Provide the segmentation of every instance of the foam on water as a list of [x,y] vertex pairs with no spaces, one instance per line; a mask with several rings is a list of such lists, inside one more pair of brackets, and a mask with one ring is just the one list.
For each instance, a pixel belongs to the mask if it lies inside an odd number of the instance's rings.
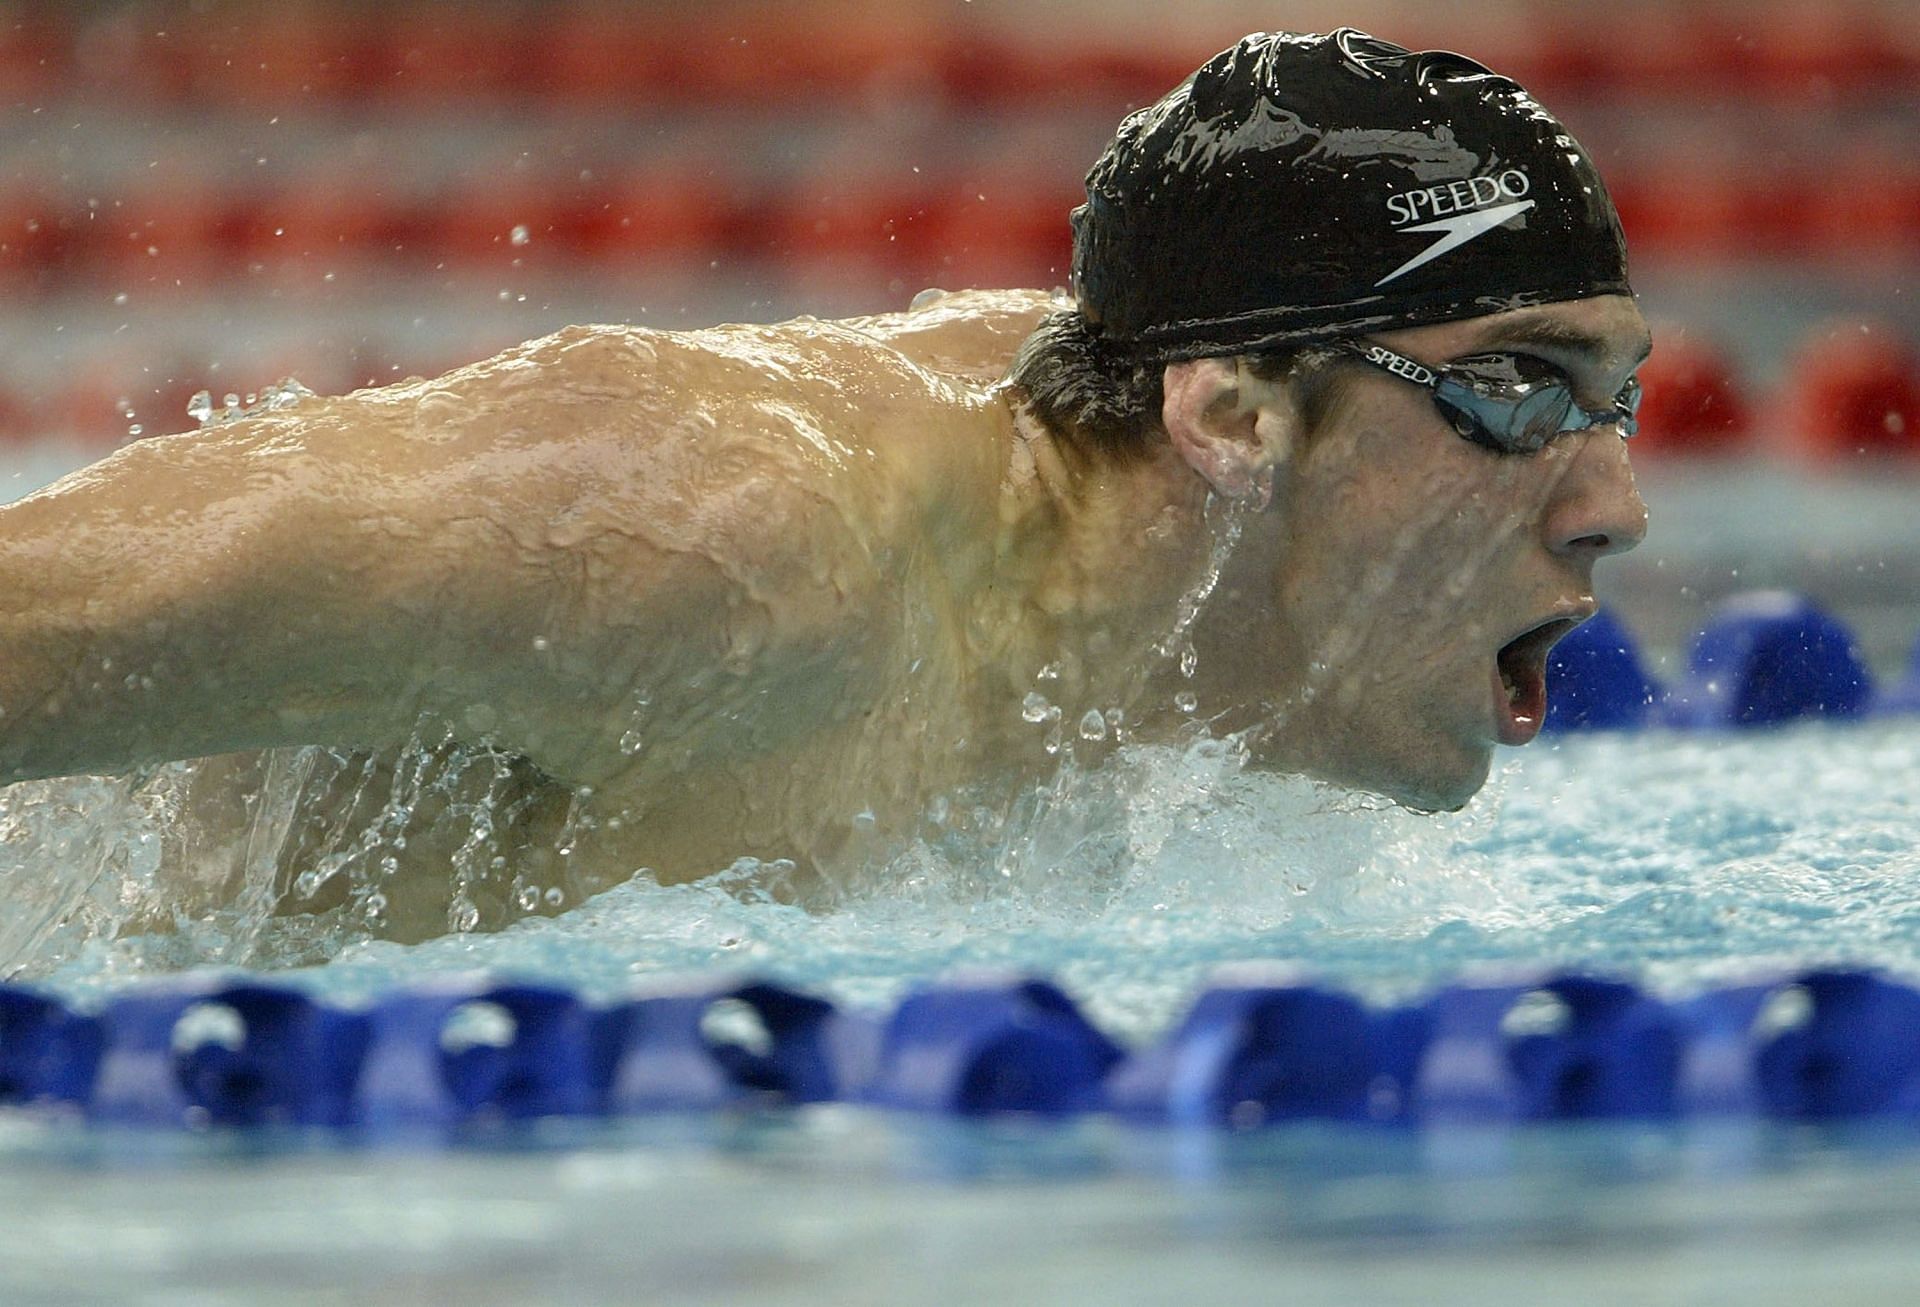
[[[1916,970],[1920,941],[1920,721],[1814,726],[1734,737],[1652,734],[1564,739],[1509,756],[1487,792],[1464,814],[1424,817],[1299,780],[1243,772],[1230,742],[1199,740],[1186,750],[1127,748],[1093,771],[1070,770],[1014,827],[993,865],[959,865],[939,850],[916,844],[829,910],[774,902],[765,868],[745,861],[698,884],[665,888],[641,876],[557,917],[531,917],[497,933],[455,934],[409,946],[366,938],[336,924],[320,948],[331,960],[288,976],[336,999],[351,999],[429,975],[483,968],[550,979],[606,996],[647,977],[720,968],[758,970],[851,1003],[884,1004],[915,982],[956,967],[1030,967],[1058,975],[1115,1033],[1141,1039],[1172,1018],[1217,965],[1244,960],[1288,960],[1382,998],[1435,984],[1477,964],[1561,964],[1620,974],[1678,991],[1771,965],[1848,961]],[[143,896],[169,816],[154,777],[142,782],[46,782],[32,804],[13,798],[1,824],[10,966],[82,1001],[158,969],[199,962],[263,966],[313,948],[313,921],[273,921],[260,906],[229,906],[163,935],[140,931]]]

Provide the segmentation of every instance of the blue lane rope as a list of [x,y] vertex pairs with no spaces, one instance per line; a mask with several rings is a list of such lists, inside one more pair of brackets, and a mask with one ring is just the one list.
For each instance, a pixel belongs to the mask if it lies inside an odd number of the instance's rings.
[[[1618,980],[1570,974],[1448,986],[1408,1005],[1377,1009],[1333,988],[1242,968],[1203,994],[1161,1040],[1130,1051],[1094,1027],[1060,988],[1035,977],[975,976],[926,987],[877,1018],[763,980],[717,981],[596,1006],[559,987],[477,980],[404,989],[357,1010],[336,1007],[275,984],[206,978],[140,987],[87,1016],[23,987],[0,987],[0,1103],[127,1128],[326,1127],[374,1138],[548,1118],[595,1118],[842,1102],[954,1117],[1104,1113],[1135,1122],[1232,1129],[1300,1118],[1415,1126],[1604,1119],[1764,1118],[1795,1121],[1920,1116],[1920,991],[1870,972],[1811,971],[1665,1001]],[[452,1038],[479,1011],[496,1022],[484,1038]]]

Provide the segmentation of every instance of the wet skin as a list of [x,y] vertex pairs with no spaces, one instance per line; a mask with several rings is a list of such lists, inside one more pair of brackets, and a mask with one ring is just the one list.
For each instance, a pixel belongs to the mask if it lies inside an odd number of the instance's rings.
[[[374,803],[411,738],[514,758],[503,852],[570,903],[645,866],[666,882],[704,875],[743,855],[795,860],[802,881],[843,879],[932,827],[930,813],[993,808],[1058,765],[1022,702],[1040,690],[1070,728],[1088,709],[1122,709],[1133,740],[1176,739],[1190,721],[1173,700],[1188,691],[1217,729],[1244,731],[1255,761],[1374,789],[1419,807],[1457,807],[1483,782],[1500,718],[1494,653],[1523,629],[1590,610],[1594,561],[1638,541],[1645,522],[1620,438],[1609,428],[1566,437],[1530,458],[1501,459],[1453,435],[1423,392],[1386,375],[1355,378],[1330,420],[1307,431],[1290,384],[1263,382],[1230,361],[1177,366],[1168,375],[1167,431],[1145,458],[1117,467],[1078,460],[997,383],[1018,344],[1054,302],[1034,292],[960,294],[904,315],[667,334],[624,328],[575,328],[442,378],[321,400],[200,433],[141,442],[0,513],[0,775],[9,781],[318,742],[357,750],[373,781],[327,792],[336,827]],[[1568,369],[1599,408],[1636,365],[1646,331],[1631,303],[1616,296],[1380,336],[1429,364],[1482,350],[1499,330],[1551,323],[1588,340],[1525,346]],[[460,823],[438,822],[400,849],[384,930],[411,939],[447,928],[447,871]],[[1166,639],[1224,531],[1240,541],[1190,632],[1197,660],[1189,679]],[[507,919],[510,867],[481,895],[483,923]],[[208,769],[205,789],[255,768],[242,756]],[[283,860],[294,868],[319,836],[294,832]]]

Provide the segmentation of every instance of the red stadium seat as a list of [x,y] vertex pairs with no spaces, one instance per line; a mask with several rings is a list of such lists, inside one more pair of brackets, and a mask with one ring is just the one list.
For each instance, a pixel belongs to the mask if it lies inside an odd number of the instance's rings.
[[1853,258],[1874,257],[1903,262],[1920,255],[1920,165],[1909,159],[1892,159],[1862,150],[1835,162],[1809,194],[1810,243],[1820,251],[1844,254]]
[[884,269],[896,272],[914,262],[932,201],[927,185],[913,177],[853,173],[809,174],[786,189],[765,194],[739,216],[730,240],[730,253],[749,260],[819,265],[860,265],[869,275]]
[[1644,394],[1634,454],[1714,455],[1740,451],[1749,443],[1752,433],[1751,415],[1738,377],[1726,352],[1710,339],[1683,329],[1664,329],[1655,331],[1656,348],[1639,372]]
[[1783,169],[1743,165],[1727,173],[1721,181],[1732,188],[1734,200],[1725,231],[1731,242],[1727,252],[1744,257],[1801,258],[1820,253],[1821,212],[1826,180],[1818,168]]
[[1086,30],[1059,31],[1059,19],[1046,20],[1038,32],[1015,25],[999,30],[977,26],[950,34],[933,53],[948,97],[956,103],[982,109],[1057,107],[1113,115],[1160,98],[1225,44],[1218,34],[1192,25],[1148,40]]
[[1066,284],[1070,276],[1072,245],[1069,214],[1085,193],[1055,174],[1028,173],[1012,170],[957,185],[934,212],[928,240],[920,251],[919,281],[949,289],[1017,287],[1049,288]]
[[295,176],[278,185],[255,192],[228,232],[234,258],[264,265],[278,278],[315,279],[385,256],[390,202],[369,184],[361,171],[342,167],[326,167]]
[[722,251],[737,200],[729,184],[714,175],[714,171],[690,164],[635,171],[558,186],[555,190],[554,239],[572,256],[599,264],[619,266],[660,262],[706,261]]
[[84,260],[90,246],[86,207],[58,183],[45,178],[0,182],[0,285],[15,293],[49,293],[64,288]]
[[1701,161],[1659,162],[1630,169],[1624,163],[1608,170],[1608,189],[1616,203],[1630,247],[1636,255],[1691,256],[1718,257],[1742,252],[1746,238],[1742,180]]
[[[522,93],[533,79],[536,62],[533,52],[539,42],[529,39],[526,19],[498,5],[400,6],[370,23],[365,46],[369,93],[396,101],[457,105],[463,102]],[[342,20],[353,21],[352,11],[344,11]]]
[[225,45],[212,49],[189,9],[155,0],[139,0],[125,5],[94,8],[76,31],[73,54],[74,88],[105,104],[180,103],[205,92],[206,84],[226,71]]
[[278,0],[272,5],[253,6],[229,15],[226,23],[212,28],[213,13],[193,28],[202,62],[194,81],[201,95],[211,101],[274,108],[308,108],[342,100],[365,90],[373,76],[377,37],[363,20],[334,6],[303,0]]
[[568,253],[556,240],[563,214],[552,179],[507,169],[483,167],[451,180],[426,201],[419,218],[430,224],[424,234],[424,249],[450,267],[504,275],[533,266],[547,266]]
[[74,31],[69,21],[63,21],[58,10],[49,9],[41,12],[15,12],[0,20],[0,96],[8,104],[30,104],[63,89],[72,79],[71,59]]
[[1796,356],[1789,393],[1790,432],[1801,451],[1828,458],[1906,456],[1920,455],[1920,357],[1895,328],[1884,322],[1854,319],[1829,322],[1811,332]]
[[140,186],[121,199],[112,201],[96,221],[98,236],[90,257],[98,278],[121,288],[199,293],[207,290],[207,280],[228,270],[229,253],[225,241],[229,198],[221,194],[207,177],[179,173],[164,177],[149,174]]
[[1817,6],[1774,4],[1762,22],[1740,22],[1740,29],[1751,50],[1748,78],[1752,89],[1768,95],[1829,100],[1840,92],[1883,87],[1895,90],[1910,89],[1910,69],[1888,27],[1896,21],[1889,6],[1832,2]]
[[869,104],[876,95],[936,88],[924,68],[933,43],[910,8],[852,0],[790,0],[778,6],[733,5],[716,12],[677,15],[662,74],[667,87],[680,98],[724,105],[819,104],[835,101]]
[[669,76],[674,40],[674,25],[662,15],[636,13],[627,6],[607,1],[559,7],[533,51],[528,74],[529,90],[550,101],[603,111],[652,104],[670,92]]

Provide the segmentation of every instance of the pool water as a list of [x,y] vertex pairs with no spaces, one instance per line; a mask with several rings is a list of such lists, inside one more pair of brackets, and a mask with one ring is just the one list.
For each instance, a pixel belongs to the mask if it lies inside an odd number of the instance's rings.
[[[1610,1126],[1531,1128],[1475,1134],[1299,1127],[1196,1137],[1090,1121],[956,1126],[839,1107],[768,1116],[629,1122],[484,1141],[451,1151],[340,1151],[325,1140],[114,1136],[24,1121],[0,1121],[0,1301],[246,1302],[889,1301],[1258,1299],[1437,1302],[1896,1300],[1920,1269],[1908,1232],[1920,1203],[1920,1130]],[[853,1005],[877,1007],[953,967],[1031,968],[1056,977],[1110,1033],[1135,1044],[1162,1031],[1221,964],[1277,959],[1384,1002],[1484,967],[1573,967],[1677,993],[1781,968],[1838,963],[1920,971],[1920,717],[1723,736],[1665,733],[1556,737],[1503,757],[1485,795],[1461,815],[1421,817],[1295,779],[1245,774],[1221,742],[1123,751],[1035,804],[986,869],[917,847],[829,912],[757,899],[753,866],[692,886],[623,885],[559,916],[407,946],[217,913],[185,933],[143,936],[115,911],[167,816],[151,801],[166,779],[65,781],[15,789],[0,814],[0,950],[8,967],[80,1005],[180,963],[240,963],[345,1003],[434,975],[483,969],[557,981],[603,999],[671,973],[751,970]],[[1885,486],[1813,488],[1763,472],[1735,500],[1792,500],[1813,549],[1756,539],[1734,565],[1715,553],[1714,514],[1728,515],[1726,485],[1666,490],[1680,528],[1622,572],[1620,613],[1655,630],[1656,664],[1673,668],[1673,613],[1637,601],[1652,593],[1698,617],[1724,565],[1776,583],[1865,576],[1848,600],[1876,618],[1875,664],[1886,670],[1920,626],[1920,607],[1897,579],[1919,550],[1872,535],[1875,514],[1896,515]]]

